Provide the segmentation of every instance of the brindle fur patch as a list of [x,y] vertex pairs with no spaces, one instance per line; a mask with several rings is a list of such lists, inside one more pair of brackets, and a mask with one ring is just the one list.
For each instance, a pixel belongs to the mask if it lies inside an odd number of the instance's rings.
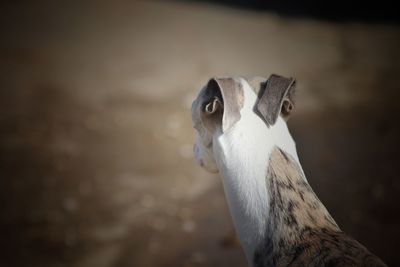
[[254,266],[386,266],[384,263],[359,243],[341,231],[326,209],[317,197],[307,182],[298,164],[292,157],[278,148],[274,148],[270,158],[267,177],[267,188],[270,198],[270,208],[266,232],[264,240],[256,249],[253,260]]

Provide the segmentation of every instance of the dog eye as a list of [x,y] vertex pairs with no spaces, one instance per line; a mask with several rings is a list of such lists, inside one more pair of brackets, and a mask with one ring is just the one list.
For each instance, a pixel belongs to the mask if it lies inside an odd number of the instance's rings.
[[204,112],[211,113],[213,112],[213,102],[211,102],[207,104],[204,109],[206,111]]

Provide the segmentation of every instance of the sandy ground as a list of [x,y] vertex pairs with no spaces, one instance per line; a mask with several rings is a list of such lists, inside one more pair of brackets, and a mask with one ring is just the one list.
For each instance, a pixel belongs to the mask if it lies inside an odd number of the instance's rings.
[[200,87],[211,77],[224,75],[265,76],[274,73],[296,77],[298,81],[297,108],[289,124],[298,146],[299,156],[309,181],[340,226],[392,266],[400,265],[397,251],[400,246],[399,213],[400,176],[397,168],[400,163],[398,114],[400,55],[399,26],[351,23],[339,24],[303,19],[283,18],[268,12],[254,12],[196,3],[147,1],[129,3],[63,4],[50,2],[41,4],[2,4],[1,10],[0,79],[0,192],[1,266],[72,266],[76,267],[163,266],[247,266],[243,254],[235,239],[219,176],[208,174],[195,165],[192,155],[194,137],[189,108]]

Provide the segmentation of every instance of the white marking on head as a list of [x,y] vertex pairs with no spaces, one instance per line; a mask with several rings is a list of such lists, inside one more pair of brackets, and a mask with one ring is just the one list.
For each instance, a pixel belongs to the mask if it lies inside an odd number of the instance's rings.
[[257,101],[257,96],[245,80],[242,79],[242,83],[244,92],[244,106],[241,111],[241,118],[231,130],[223,134],[219,133],[215,134],[213,141],[214,156],[218,167],[223,176],[224,188],[231,214],[240,239],[248,257],[252,257],[255,246],[262,239],[264,235],[269,208],[268,197],[266,187],[266,178],[269,158],[272,150],[275,146],[278,146],[298,160],[295,144],[288,130],[285,120],[279,116],[274,125],[268,126],[260,116],[254,112],[254,107]]
[[[285,128],[286,124],[279,115],[280,110],[283,109],[287,99],[282,100],[285,95],[281,95],[276,97],[264,93],[259,100],[256,94],[261,89],[251,87],[247,81],[241,78],[215,78],[210,80],[206,86],[201,90],[198,96],[192,105],[192,119],[194,123],[194,127],[197,131],[197,137],[194,149],[195,157],[200,166],[211,172],[218,172],[213,150],[213,139],[226,132],[232,131],[238,121],[244,121],[243,115],[247,115],[245,121],[247,129],[253,129],[254,131],[248,135],[249,140],[253,134],[256,141],[260,141],[264,131],[273,132],[277,129]],[[286,94],[293,83],[294,79],[288,79],[275,75],[271,75],[271,82],[284,82],[287,88],[282,89]],[[288,132],[286,127],[281,135],[277,134],[275,139],[285,147],[285,141],[288,136]],[[257,76],[258,86],[261,86],[261,78]],[[245,86],[247,93],[243,93]],[[272,99],[272,103],[266,103]],[[286,139],[279,142],[281,138]],[[244,107],[243,102],[247,102]],[[269,104],[269,108],[264,107]],[[293,155],[296,159],[298,155]],[[276,108],[270,108],[276,105]],[[269,92],[273,91],[273,87]]]
[[234,223],[247,256],[251,257],[256,245],[263,238],[269,207],[267,191],[265,182],[270,154],[273,148],[277,146],[291,155],[298,161],[295,144],[288,130],[285,120],[278,114],[273,125],[267,125],[265,119],[255,112],[259,99],[254,90],[244,78],[236,79],[242,89],[243,101],[239,119],[228,130],[223,131],[221,116],[219,118],[217,126],[210,131],[204,124],[204,120],[201,116],[201,101],[204,101],[204,88],[192,105],[192,116],[198,136],[195,148],[195,154],[198,161],[205,169],[219,170],[223,178],[223,183],[226,197]]

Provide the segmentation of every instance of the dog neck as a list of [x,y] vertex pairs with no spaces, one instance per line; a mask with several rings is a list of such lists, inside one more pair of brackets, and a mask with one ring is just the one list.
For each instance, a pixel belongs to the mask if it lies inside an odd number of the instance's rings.
[[[296,230],[305,227],[316,227],[320,225],[338,227],[310,188],[300,166],[294,142],[283,119],[279,118],[274,125],[269,127],[248,108],[244,107],[241,112],[241,119],[231,131],[219,135],[214,138],[214,154],[218,167],[223,178],[223,186],[232,218],[248,261],[253,262],[254,255],[265,242],[266,238],[274,240],[286,236],[285,242],[296,242]],[[248,94],[244,99],[250,99],[257,96],[251,94],[247,89],[243,91]]]
[[269,266],[276,265],[277,259],[284,259],[287,251],[293,252],[294,248],[298,249],[304,241],[310,241],[316,232],[331,232],[340,233],[341,231],[326,209],[315,194],[306,180],[299,164],[288,154],[276,146],[272,151],[270,157],[266,179],[267,193],[269,197],[269,208],[265,233],[262,240],[257,246],[256,250],[252,252],[252,264],[259,266]]

